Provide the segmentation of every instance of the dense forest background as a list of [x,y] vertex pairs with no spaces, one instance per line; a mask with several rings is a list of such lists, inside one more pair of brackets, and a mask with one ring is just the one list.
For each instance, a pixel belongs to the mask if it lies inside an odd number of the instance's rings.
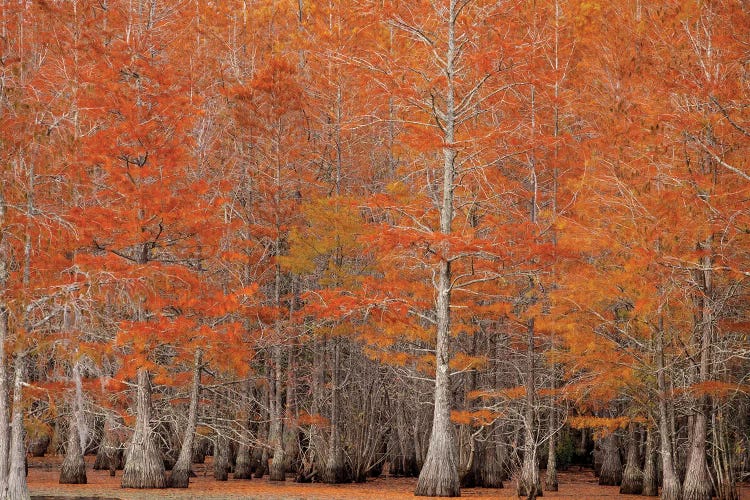
[[191,464],[212,452],[215,476],[329,482],[361,481],[382,473],[418,476],[417,495],[456,496],[462,486],[499,486],[512,475],[528,499],[557,488],[556,468],[592,461],[602,483],[671,500],[737,499],[737,483],[750,474],[750,163],[750,3],[744,0],[327,0],[35,0],[0,0],[0,498],[28,498],[24,469],[25,453],[64,453],[60,482],[85,483],[84,453],[97,453],[96,468],[123,468],[122,487],[188,487]]

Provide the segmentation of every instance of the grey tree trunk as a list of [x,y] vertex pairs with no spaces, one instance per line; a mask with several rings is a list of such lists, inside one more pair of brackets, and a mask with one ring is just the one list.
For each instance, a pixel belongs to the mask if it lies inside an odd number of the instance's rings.
[[[5,344],[8,333],[8,312],[4,303],[0,301],[0,497],[2,497],[8,486],[9,460],[9,430],[10,432],[7,384],[7,367],[5,357]],[[4,286],[4,260],[0,259],[0,287]],[[2,208],[2,199],[0,199],[0,211]]]
[[602,465],[599,478],[599,485],[618,486],[622,483],[623,469],[618,447],[616,434],[611,433],[600,439],[600,443],[602,451]]
[[6,499],[11,500],[29,500],[30,496],[26,479],[23,416],[22,391],[26,366],[25,353],[16,353],[13,395],[13,412],[11,428],[11,439],[9,448],[10,456],[10,461]]
[[670,431],[670,423],[667,405],[667,392],[665,374],[664,341],[663,321],[660,317],[658,330],[656,334],[657,385],[658,391],[660,450],[662,459],[662,468],[663,482],[661,500],[680,500],[683,492],[675,470],[672,439],[673,435]]
[[273,450],[273,457],[271,461],[269,472],[269,479],[272,481],[285,481],[286,477],[283,435],[282,380],[283,375],[282,368],[282,363],[283,359],[281,346],[277,345],[273,347],[273,364],[269,369],[272,381],[271,385],[272,391],[270,398],[270,419],[269,438],[270,444]]
[[556,456],[556,436],[557,438],[555,412],[554,408],[551,408],[549,417],[550,435],[548,446],[547,469],[546,473],[545,486],[548,491],[558,491],[557,467]]
[[109,470],[111,478],[115,476],[117,470],[123,468],[123,454],[122,443],[119,437],[119,433],[115,429],[116,423],[122,425],[119,415],[116,422],[115,417],[109,412],[105,418],[105,422],[103,432],[103,436],[93,468],[96,470]]
[[628,451],[627,460],[620,489],[620,494],[629,494],[640,495],[643,490],[643,484],[644,474],[640,467],[640,463],[638,449],[638,442],[636,428],[636,423],[630,422],[628,430]]
[[85,464],[82,450],[80,444],[77,420],[74,415],[70,417],[69,437],[65,457],[61,466],[60,475],[59,480],[60,484],[86,484],[87,480]]
[[[689,445],[688,460],[683,487],[683,500],[711,500],[712,494],[712,487],[706,457],[706,444],[708,419],[707,414],[709,402],[708,397],[702,396],[698,402],[698,406],[693,422],[691,439]],[[710,353],[712,345],[713,320],[712,301],[712,277],[711,272],[712,260],[710,256],[703,256],[702,261],[703,291],[701,313],[701,324],[700,356],[698,377],[700,382],[709,381],[710,371]],[[710,240],[703,247],[710,248]]]
[[543,495],[537,464],[538,445],[534,437],[535,414],[535,369],[534,322],[533,318],[528,320],[527,329],[527,353],[526,394],[526,406],[523,420],[525,437],[524,444],[524,458],[517,487],[519,496],[532,500]]
[[481,486],[487,488],[503,488],[503,480],[505,476],[503,465],[497,445],[493,442],[487,442],[483,448],[483,455],[480,460],[479,468],[480,482]]
[[178,458],[171,472],[170,479],[170,486],[174,488],[188,488],[193,455],[193,445],[197,423],[198,403],[201,381],[202,357],[202,353],[201,349],[197,349],[194,354],[194,359],[192,383],[188,413],[188,420]]
[[333,351],[331,389],[331,411],[329,444],[326,465],[324,473],[324,482],[331,484],[341,483],[346,482],[347,478],[344,461],[343,450],[341,439],[341,426],[339,393],[340,375],[340,339],[333,339]]
[[656,462],[655,434],[656,430],[650,427],[647,431],[646,445],[645,450],[645,460],[642,495],[647,496],[658,496],[658,476]]
[[59,481],[62,484],[87,484],[86,470],[84,459],[84,451],[87,439],[85,429],[84,406],[80,366],[79,362],[76,361],[73,368],[73,377],[76,389],[72,407],[69,429],[69,438],[65,458],[62,464]]
[[126,462],[121,482],[121,488],[166,488],[166,478],[164,465],[161,453],[155,439],[155,433],[151,425],[151,388],[149,372],[141,367],[137,373],[136,421],[134,431],[126,453]]
[[[452,278],[450,255],[450,248],[446,242],[438,251],[441,257],[439,265],[436,292],[436,315],[437,319],[434,404],[433,421],[427,454],[419,476],[415,492],[416,496],[440,496],[451,497],[460,495],[460,482],[458,470],[458,454],[455,436],[455,430],[450,420],[451,401],[450,396],[450,349],[451,315],[450,311]],[[455,136],[456,107],[454,82],[457,53],[455,32],[457,11],[457,0],[450,0],[447,22],[447,48],[444,68],[447,84],[445,96],[444,125],[443,172],[442,199],[440,209],[440,232],[447,235],[451,233],[454,208],[454,181],[457,152],[454,146]]]
[[228,481],[228,473],[230,468],[229,459],[229,443],[227,438],[222,434],[218,434],[216,438],[214,446],[214,454],[213,469],[214,479],[218,481]]
[[[9,430],[10,432],[7,370],[5,355],[5,342],[9,335],[8,326],[8,318],[9,314],[6,303],[0,299],[0,498],[4,497],[8,484],[9,458]],[[0,297],[6,288],[8,276],[8,257],[5,244],[5,223],[6,205],[2,186],[0,186]]]

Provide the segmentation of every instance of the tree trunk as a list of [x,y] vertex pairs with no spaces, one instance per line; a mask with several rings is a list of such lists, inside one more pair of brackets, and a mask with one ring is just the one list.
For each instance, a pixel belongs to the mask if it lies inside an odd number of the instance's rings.
[[11,428],[11,439],[9,447],[10,460],[6,498],[13,500],[29,500],[30,496],[26,479],[26,462],[24,440],[22,391],[26,365],[25,353],[16,353],[13,395],[13,412]]
[[86,484],[87,480],[84,458],[84,452],[87,440],[87,433],[83,431],[85,426],[84,409],[84,405],[80,365],[78,361],[76,361],[73,368],[73,377],[76,390],[71,410],[72,410],[69,428],[69,434],[68,445],[63,463],[61,469],[59,481],[62,484]]
[[74,413],[70,418],[69,431],[69,437],[64,460],[61,467],[59,479],[59,484],[87,484],[86,468],[80,442],[80,434],[78,430],[78,422]]
[[620,491],[621,494],[627,494],[640,495],[643,490],[644,476],[640,466],[638,447],[638,442],[636,428],[636,423],[630,422],[628,430],[628,452],[626,466],[623,475]]
[[250,448],[245,441],[248,437],[247,435],[243,435],[243,442],[240,442],[237,450],[235,470],[233,475],[234,479],[252,479],[252,462],[250,452]]
[[441,261],[437,312],[438,310],[438,327],[436,353],[435,400],[432,428],[426,459],[420,473],[415,493],[416,496],[440,496],[451,497],[460,495],[460,487],[458,471],[458,459],[453,425],[450,420],[449,340],[450,334],[450,317],[449,313],[450,295],[450,262]]
[[480,460],[479,470],[480,476],[480,485],[485,488],[503,488],[503,480],[505,477],[503,465],[497,445],[493,442],[487,442],[483,448],[483,455]]
[[283,434],[282,381],[282,353],[281,346],[277,345],[273,347],[273,366],[269,369],[272,381],[272,392],[270,398],[270,420],[269,439],[273,452],[273,457],[271,461],[269,473],[269,480],[274,481],[285,481],[286,476],[284,450]]
[[[105,418],[102,441],[100,443],[93,469],[98,470],[109,470],[111,478],[115,476],[116,470],[123,468],[123,454],[122,443],[119,437],[119,433],[115,429],[116,422],[115,418],[112,414],[108,413]],[[118,415],[117,419],[119,424],[122,425],[121,419]]]
[[548,445],[548,450],[547,465],[545,485],[548,491],[558,491],[557,467],[556,454],[556,439],[557,435],[556,428],[555,410],[552,406],[549,417],[550,435]]
[[517,487],[519,496],[525,496],[528,500],[532,500],[543,495],[541,485],[537,463],[538,446],[534,434],[535,412],[535,369],[534,322],[533,318],[528,320],[527,327],[527,369],[525,386],[526,392],[526,405],[523,422],[525,435],[524,446],[524,455],[522,467]]
[[664,341],[663,321],[660,317],[658,330],[656,334],[657,385],[658,391],[660,446],[662,461],[663,484],[661,498],[663,500],[680,500],[682,495],[681,486],[675,470],[674,463],[673,446],[667,404],[667,393],[665,376]]
[[648,428],[647,432],[645,452],[645,461],[643,481],[643,488],[641,494],[644,496],[658,496],[658,475],[655,454],[656,456],[655,439],[655,434],[656,430],[653,428]]
[[606,436],[601,438],[600,442],[602,453],[602,465],[599,478],[599,485],[612,486],[618,486],[622,483],[623,469],[617,444],[617,439],[615,433],[611,433]]
[[[0,300],[0,497],[7,489],[8,483],[9,461],[9,433],[10,429],[9,420],[8,396],[7,387],[7,368],[5,356],[5,344],[8,334],[8,312],[4,303]],[[4,288],[5,280],[5,263],[4,259],[0,258],[0,290]],[[3,214],[4,207],[1,192],[0,193],[0,216]],[[0,217],[0,224],[2,222],[2,217]]]
[[334,484],[347,482],[347,473],[345,468],[342,443],[341,442],[341,426],[339,393],[340,375],[340,339],[333,338],[333,354],[331,388],[331,407],[330,430],[328,453],[324,475],[324,482]]
[[228,472],[230,468],[229,459],[229,444],[227,439],[223,434],[218,434],[214,446],[214,454],[213,469],[214,479],[218,481],[228,481]]
[[140,368],[137,373],[137,386],[136,419],[135,428],[126,453],[126,462],[121,483],[121,488],[166,488],[166,481],[164,463],[154,436],[154,431],[151,425],[151,394],[150,375],[146,369]]
[[[419,476],[415,492],[416,496],[442,496],[451,497],[460,495],[460,484],[458,470],[458,453],[456,445],[455,430],[450,420],[451,401],[450,396],[450,374],[451,296],[452,276],[449,244],[445,241],[438,250],[440,260],[436,290],[436,316],[437,320],[434,403],[433,420],[427,454]],[[440,232],[445,235],[451,234],[454,211],[454,184],[456,152],[455,145],[456,106],[455,99],[455,63],[458,56],[455,35],[456,19],[460,11],[456,0],[449,1],[447,21],[447,49],[444,69],[447,80],[445,99],[443,146],[442,199],[440,209]]]
[[[702,396],[697,403],[697,411],[694,416],[691,439],[689,444],[688,459],[683,488],[683,500],[711,500],[712,494],[711,479],[709,475],[706,458],[707,414],[709,402],[708,397]],[[712,260],[710,256],[704,256],[702,260],[703,294],[701,298],[701,327],[700,356],[698,375],[699,382],[704,382],[710,379],[710,355],[713,325],[711,268]],[[710,248],[710,238],[707,243],[700,246]]]
[[202,362],[202,350],[197,348],[194,354],[194,359],[192,383],[188,413],[188,420],[180,450],[179,456],[172,469],[170,477],[170,486],[174,488],[188,488],[193,455],[193,445],[197,423],[198,403],[200,391]]

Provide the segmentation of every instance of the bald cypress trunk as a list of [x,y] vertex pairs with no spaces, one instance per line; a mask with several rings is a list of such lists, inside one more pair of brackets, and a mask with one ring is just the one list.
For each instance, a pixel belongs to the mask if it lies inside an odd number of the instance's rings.
[[[451,497],[460,495],[459,468],[454,426],[450,419],[451,402],[450,383],[451,289],[452,285],[451,252],[449,244],[445,241],[437,251],[440,259],[437,271],[435,312],[437,321],[433,423],[426,456],[420,472],[415,492],[416,496],[440,496]],[[454,213],[454,182],[457,151],[454,146],[456,121],[455,82],[456,63],[459,56],[456,40],[456,20],[460,10],[456,0],[449,0],[446,33],[447,44],[443,69],[448,83],[444,96],[443,133],[442,198],[440,205],[440,234],[451,235]]]
[[636,424],[631,422],[628,429],[628,451],[627,460],[620,489],[620,494],[629,494],[640,495],[643,490],[643,473],[640,467],[638,448],[638,442],[636,430]]
[[26,367],[25,353],[17,353],[14,364],[15,371],[13,393],[13,413],[11,427],[11,439],[9,448],[10,456],[10,462],[8,480],[7,498],[14,500],[29,500],[30,496],[26,479],[26,472],[23,418],[22,391]]
[[65,457],[61,467],[59,480],[60,484],[86,484],[87,480],[85,464],[81,446],[77,420],[74,414],[70,419],[69,430],[68,428],[69,435]]
[[661,500],[680,500],[683,492],[675,469],[672,438],[673,434],[670,430],[670,423],[667,402],[667,393],[665,371],[663,321],[660,317],[658,330],[656,334],[656,348],[657,376],[659,419],[660,448],[662,463],[663,482]]
[[[9,443],[10,431],[7,384],[7,367],[5,357],[5,344],[8,332],[8,312],[4,303],[0,300],[0,497],[6,491],[8,484],[9,460]],[[0,286],[4,285],[4,261],[0,260]],[[2,199],[0,196],[0,216],[2,213]]]
[[126,453],[126,462],[121,482],[121,488],[166,488],[166,481],[164,463],[158,446],[155,439],[155,433],[151,423],[151,386],[149,373],[146,369],[140,368],[137,373],[136,419],[135,428]]
[[556,454],[556,437],[557,439],[555,412],[554,408],[551,408],[549,417],[550,435],[548,446],[548,450],[547,465],[545,485],[547,491],[558,491],[557,467]]
[[323,476],[324,482],[331,484],[347,482],[347,475],[344,463],[343,448],[341,440],[340,393],[339,387],[340,381],[340,339],[332,338],[333,350],[331,388],[331,406],[330,429],[329,441],[327,459]]
[[[708,412],[709,400],[708,396],[702,396],[697,402],[697,410],[694,416],[690,444],[689,442],[688,460],[683,487],[683,500],[712,500],[712,487],[706,457],[707,446]],[[703,280],[700,316],[700,354],[698,370],[698,382],[704,382],[710,379],[710,362],[713,326],[712,293],[713,289],[711,269],[712,261],[711,256],[704,256],[701,261],[702,269],[700,274]],[[711,248],[710,239],[700,247],[706,250]]]
[[193,455],[193,446],[197,422],[198,400],[200,392],[201,376],[202,351],[198,348],[194,354],[194,359],[193,372],[187,423],[181,446],[179,455],[172,469],[170,477],[170,486],[174,488],[188,488]]
[[518,495],[532,500],[543,495],[537,463],[538,446],[536,441],[534,431],[536,406],[535,383],[535,368],[534,319],[529,319],[527,326],[527,342],[526,394],[526,406],[523,420],[525,437],[524,442],[524,457],[520,476],[518,480]]
[[620,458],[616,435],[612,433],[601,438],[600,442],[602,454],[602,464],[599,477],[599,485],[618,486],[622,483],[623,468]]
[[645,460],[642,495],[647,496],[658,496],[658,477],[656,465],[655,432],[657,431],[653,428],[649,428],[647,431],[646,445],[645,450]]

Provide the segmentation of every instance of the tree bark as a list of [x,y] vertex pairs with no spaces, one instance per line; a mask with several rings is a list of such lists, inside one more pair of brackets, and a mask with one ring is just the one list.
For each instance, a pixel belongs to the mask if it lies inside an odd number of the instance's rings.
[[140,368],[137,373],[136,421],[134,431],[126,453],[126,462],[120,487],[127,488],[166,488],[166,481],[164,463],[154,435],[154,431],[151,425],[151,392],[150,375],[146,369]]
[[76,361],[73,368],[73,377],[76,389],[71,410],[71,415],[69,427],[69,438],[65,458],[62,464],[59,481],[62,484],[87,484],[86,469],[84,459],[84,451],[86,443],[85,433],[82,427],[85,426],[82,384],[80,370],[80,363]]
[[[697,403],[698,407],[693,422],[691,439],[689,445],[688,460],[683,487],[683,500],[711,500],[712,494],[711,480],[706,459],[707,415],[709,400],[707,396],[702,396]],[[709,255],[702,258],[703,295],[701,299],[701,329],[700,356],[698,376],[700,383],[709,380],[710,373],[710,356],[713,326],[712,296],[712,277],[711,272],[712,260]],[[705,245],[700,246],[710,248],[710,238]]]
[[534,322],[533,318],[528,320],[527,327],[527,334],[526,379],[525,383],[526,395],[526,406],[523,419],[524,431],[524,458],[517,487],[519,496],[524,496],[531,500],[543,495],[537,464],[537,457],[538,447],[534,434],[535,410],[535,369]]
[[188,488],[193,455],[193,447],[195,432],[197,425],[198,401],[200,393],[202,361],[202,353],[201,349],[196,349],[194,356],[193,373],[188,414],[188,420],[178,458],[172,469],[170,477],[170,486],[174,488]]
[[214,479],[218,481],[228,481],[228,473],[230,468],[229,459],[229,444],[227,439],[224,435],[220,434],[216,436],[216,440],[214,446],[214,452],[213,471]]
[[657,385],[658,391],[660,446],[662,461],[663,482],[661,500],[680,500],[682,493],[682,488],[677,476],[674,464],[673,446],[667,404],[667,395],[665,369],[663,321],[660,317],[658,330],[656,334]]
[[61,467],[59,481],[60,484],[86,484],[87,480],[85,464],[81,448],[77,422],[75,416],[71,416],[69,427],[69,437],[65,457]]
[[639,495],[643,492],[644,476],[639,464],[638,442],[636,428],[636,423],[630,422],[628,430],[628,452],[626,466],[623,475],[620,491],[621,494],[628,494]]
[[10,456],[10,462],[6,497],[10,500],[29,500],[30,496],[26,479],[26,462],[24,443],[22,391],[26,367],[25,353],[16,353],[13,395],[13,412],[11,428],[11,439],[9,448]]
[[341,441],[341,426],[339,393],[340,375],[340,339],[333,338],[333,351],[331,389],[331,407],[330,432],[327,459],[324,475],[324,482],[334,484],[347,482],[347,475],[344,462],[343,449]]
[[277,345],[273,347],[273,364],[270,369],[270,373],[272,381],[272,391],[270,399],[271,404],[270,407],[271,412],[270,419],[269,439],[273,452],[273,457],[271,461],[269,473],[269,480],[274,481],[285,481],[286,477],[285,464],[283,435],[282,382],[283,371],[282,370],[282,363],[283,359],[281,346]]
[[617,437],[613,432],[600,439],[600,443],[602,452],[602,465],[599,477],[599,485],[614,486],[618,486],[622,483],[623,470],[622,463],[620,459],[619,450],[617,444]]
[[645,461],[643,483],[643,489],[641,493],[644,496],[658,496],[658,476],[655,457],[656,453],[655,438],[656,429],[652,428],[647,429],[647,434],[645,452]]
[[548,443],[548,450],[547,465],[545,485],[547,491],[558,491],[557,467],[556,454],[556,436],[557,438],[555,410],[552,406],[549,417],[550,435]]
[[115,476],[117,470],[123,468],[123,454],[122,443],[115,429],[115,418],[112,414],[108,413],[106,417],[103,432],[103,437],[99,447],[93,469],[98,470],[108,469],[111,477]]
[[[5,344],[8,334],[8,312],[4,303],[0,300],[0,497],[7,489],[8,484],[9,462],[9,443],[10,431],[7,384],[7,367],[5,357]],[[4,260],[0,260],[0,286],[4,286],[5,265]],[[0,215],[2,212],[2,199],[0,196]]]
[[[460,495],[460,483],[458,469],[458,455],[455,436],[455,430],[450,420],[451,401],[450,396],[450,353],[451,313],[450,309],[452,280],[450,247],[446,241],[438,251],[440,255],[436,293],[436,316],[437,320],[436,349],[436,362],[433,421],[427,454],[419,476],[415,492],[416,496],[440,496],[451,497]],[[455,64],[458,57],[455,34],[457,11],[457,0],[450,0],[447,22],[447,47],[444,70],[447,81],[445,97],[442,195],[440,210],[440,232],[446,235],[451,234],[454,209],[454,181],[457,152],[454,145],[455,139],[456,106],[455,99]]]

